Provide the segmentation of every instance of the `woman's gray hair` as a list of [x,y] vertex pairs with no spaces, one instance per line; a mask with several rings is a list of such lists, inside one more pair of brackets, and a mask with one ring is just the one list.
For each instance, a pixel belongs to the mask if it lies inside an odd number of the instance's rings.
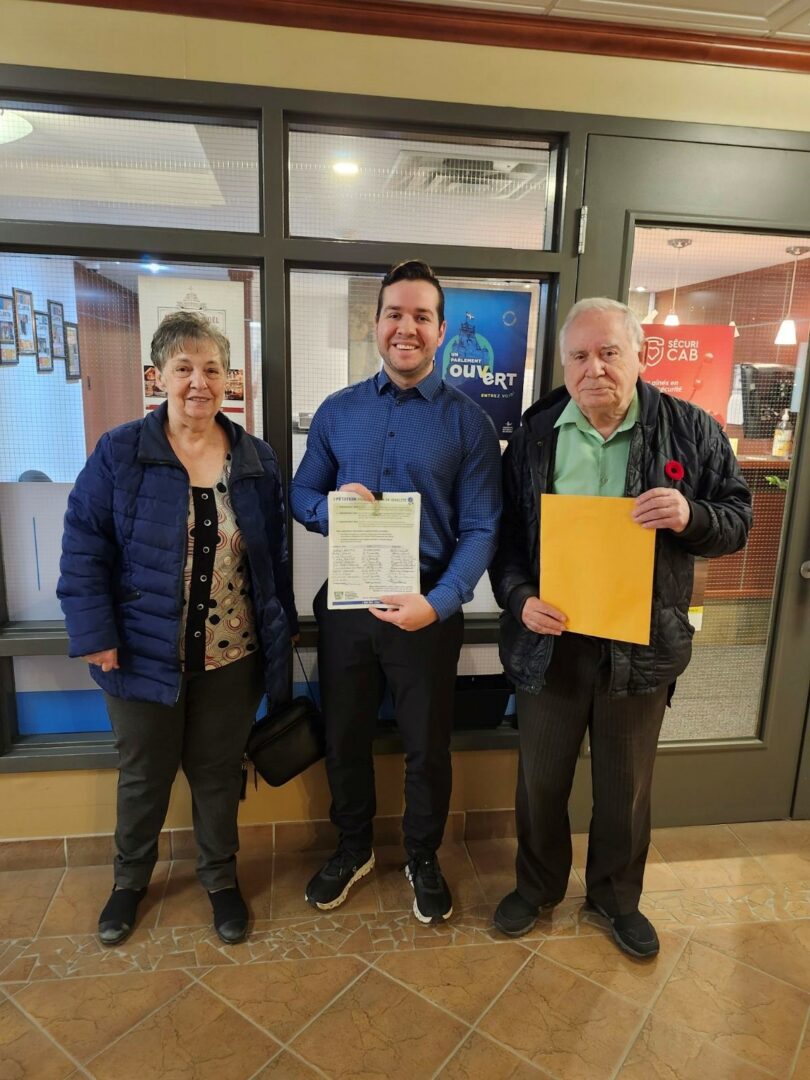
[[635,351],[640,352],[644,344],[644,331],[638,318],[628,306],[618,301],[605,297],[595,297],[580,300],[570,309],[559,333],[559,343],[562,362],[565,363],[565,350],[564,343],[567,332],[574,320],[579,316],[590,311],[599,311],[622,315],[626,331]]
[[162,373],[166,363],[171,357],[184,350],[190,342],[210,342],[216,349],[223,364],[225,371],[229,371],[230,359],[230,345],[228,340],[203,314],[193,311],[177,311],[171,313],[164,318],[153,336],[151,344],[151,361],[157,370]]

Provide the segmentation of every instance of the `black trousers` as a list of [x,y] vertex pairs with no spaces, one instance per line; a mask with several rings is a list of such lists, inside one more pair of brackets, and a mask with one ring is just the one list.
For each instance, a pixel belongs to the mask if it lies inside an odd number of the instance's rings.
[[587,730],[590,740],[593,798],[586,872],[586,894],[612,916],[629,913],[638,907],[650,837],[650,796],[656,749],[668,695],[666,684],[650,694],[618,698],[608,696],[609,663],[607,642],[566,632],[556,642],[545,685],[539,696],[518,691],[519,761],[516,801],[518,852],[516,864],[518,892],[528,901],[539,905],[560,900],[566,890],[573,858],[568,807],[578,753]]
[[200,882],[209,892],[235,885],[238,844],[237,817],[241,784],[241,762],[249,733],[264,690],[261,657],[254,655],[214,670],[183,674],[179,702],[172,707],[105,696],[119,754],[119,772],[115,842],[114,878],[116,886],[137,889],[147,885],[157,858],[159,834],[166,816],[172,786],[181,763],[191,790],[194,835],[198,847],[197,872]]
[[368,611],[328,611],[325,584],[316,596],[313,605],[319,628],[318,658],[320,687],[326,730],[326,768],[332,796],[331,821],[339,828],[341,845],[360,854],[371,850],[376,806],[372,746],[377,719],[387,680],[394,700],[396,722],[405,747],[405,811],[403,824],[405,848],[411,858],[432,855],[440,846],[448,813],[452,779],[449,743],[452,726],[456,670],[463,637],[462,613],[410,633],[378,620]]

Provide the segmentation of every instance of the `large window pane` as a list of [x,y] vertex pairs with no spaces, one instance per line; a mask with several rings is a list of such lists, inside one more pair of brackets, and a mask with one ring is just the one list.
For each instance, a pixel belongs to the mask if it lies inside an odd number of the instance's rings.
[[6,219],[153,226],[253,233],[259,232],[258,130],[255,124],[241,125],[190,120],[135,119],[8,107],[1,102],[3,129],[18,136],[3,145],[0,157],[0,216]]
[[231,342],[231,374],[222,411],[255,434],[262,435],[259,273],[256,269],[194,264],[146,264],[130,260],[90,260],[78,257],[0,254],[0,533],[10,620],[57,619],[62,616],[55,594],[63,514],[73,482],[103,431],[156,409],[162,400],[149,359],[149,343],[160,316],[179,307],[200,311],[216,321]]
[[[790,236],[691,229],[638,227],[635,234],[629,301],[645,323],[650,352],[645,377],[667,392],[691,400],[716,416],[726,429],[754,498],[754,523],[746,550],[733,555],[697,563],[691,617],[696,629],[692,664],[681,678],[661,735],[664,741],[752,737],[758,734],[760,705],[787,488],[791,475],[792,435],[797,423],[810,323],[810,240]],[[789,315],[794,319],[794,334],[779,329]]]
[[[381,363],[376,344],[374,321],[380,276],[345,272],[295,271],[290,276],[291,395],[293,428],[293,469],[297,467],[305,451],[308,425],[312,414],[328,395],[377,371]],[[452,358],[462,351],[462,323],[466,324],[466,336],[496,342],[499,328],[519,333],[525,368],[521,393],[513,404],[517,416],[532,402],[538,337],[546,301],[547,284],[523,280],[442,278],[447,302],[448,324],[444,342],[437,354],[437,361],[450,370]],[[312,600],[327,574],[327,545],[323,538],[294,523],[294,583],[299,612],[311,615]],[[466,610],[470,612],[494,613],[497,609],[485,574]],[[500,308],[486,304],[490,297],[503,302]],[[497,372],[499,357],[496,345],[492,361]]]
[[554,200],[553,167],[555,152],[548,141],[442,140],[372,132],[358,133],[300,127],[289,132],[289,225],[291,235],[354,240],[371,240],[540,250],[551,246],[551,216]]

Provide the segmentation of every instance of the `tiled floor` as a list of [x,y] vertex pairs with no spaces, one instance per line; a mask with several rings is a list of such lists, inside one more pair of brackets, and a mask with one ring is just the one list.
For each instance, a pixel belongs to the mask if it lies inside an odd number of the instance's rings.
[[323,856],[312,852],[263,858],[254,850],[240,861],[240,876],[256,921],[246,944],[222,947],[209,925],[209,907],[188,860],[160,863],[133,937],[119,950],[103,950],[92,932],[111,880],[109,867],[7,871],[0,875],[0,1048],[0,1080],[61,1080],[70,1076],[115,1080],[314,1080],[394,1080],[528,1080],[533,1077],[585,1080],[750,1080],[774,1077],[810,1080],[810,821],[659,830],[654,835],[643,906],[658,928],[663,949],[654,963],[637,963],[618,953],[601,919],[582,912],[585,840],[576,837],[568,897],[525,938],[508,942],[491,929],[492,904],[512,886],[513,839],[448,843],[440,856],[455,896],[456,914],[443,928],[423,927],[410,914],[412,895],[401,873],[399,848],[377,848],[378,867],[334,914],[316,914],[303,903],[304,883]]

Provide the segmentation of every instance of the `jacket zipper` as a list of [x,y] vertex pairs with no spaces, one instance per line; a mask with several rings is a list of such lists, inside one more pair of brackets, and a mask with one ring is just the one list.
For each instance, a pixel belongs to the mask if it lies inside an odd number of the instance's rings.
[[[178,703],[182,688],[182,679],[183,673],[180,664],[180,643],[184,628],[183,611],[184,578],[188,549],[188,528],[187,524],[180,530],[183,541],[181,552],[181,572],[179,578],[178,594],[177,598],[179,615],[179,625],[176,644],[176,658],[178,665],[178,674],[177,689],[174,704]],[[186,514],[186,523],[188,518],[188,502],[190,491],[190,478],[186,470],[177,462],[186,477],[188,486],[186,494],[185,508]]]

